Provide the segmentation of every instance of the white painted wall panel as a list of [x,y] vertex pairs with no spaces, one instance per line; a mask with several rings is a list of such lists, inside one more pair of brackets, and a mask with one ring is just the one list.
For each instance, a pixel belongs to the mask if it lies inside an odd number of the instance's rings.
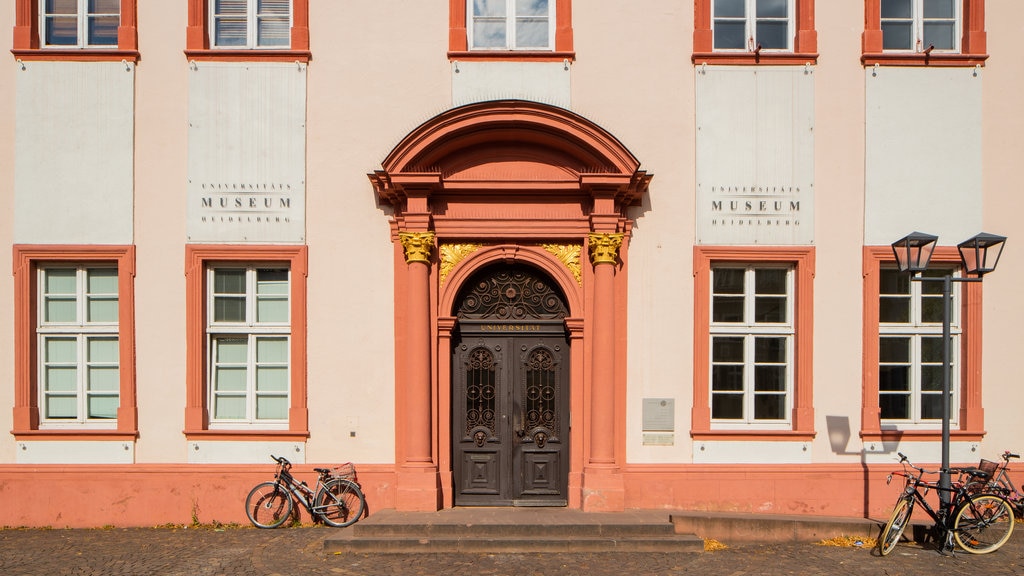
[[306,464],[306,454],[305,445],[299,442],[252,441],[189,441],[187,448],[188,463],[217,464],[272,464],[271,455],[287,458],[293,464]]
[[814,237],[814,100],[813,67],[759,67],[700,66],[696,70],[696,231],[698,244],[748,245],[755,244],[803,245],[813,243]]
[[15,161],[14,243],[78,244],[131,244],[133,239],[134,64],[118,62],[64,62],[31,61],[16,64]]
[[757,441],[695,441],[693,448],[693,462],[697,464],[735,464],[739,463],[754,464],[807,464],[812,462],[809,442]]
[[15,462],[20,464],[134,464],[135,448],[134,442],[122,441],[48,441],[20,441],[16,442]]
[[452,83],[453,105],[458,106],[476,102],[503,99],[520,99],[541,102],[566,108],[570,108],[571,76],[571,64],[564,62],[461,62],[452,62]]
[[188,193],[187,234],[189,242],[302,242],[305,238],[305,135],[306,65],[296,63],[232,62],[192,62],[189,77],[189,113]]
[[982,71],[974,68],[905,68],[881,67],[866,69],[865,245],[887,245],[915,230],[940,235],[940,244],[953,245],[982,230]]

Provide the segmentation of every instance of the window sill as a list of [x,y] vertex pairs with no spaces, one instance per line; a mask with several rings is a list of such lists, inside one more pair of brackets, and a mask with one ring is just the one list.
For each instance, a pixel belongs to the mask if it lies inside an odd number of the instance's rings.
[[690,435],[695,440],[711,441],[716,440],[734,441],[781,440],[797,442],[814,440],[817,432],[811,431],[777,430],[755,430],[725,430],[691,431]]
[[24,61],[88,61],[92,62],[107,61],[125,61],[136,63],[140,60],[140,54],[138,50],[96,49],[68,49],[42,48],[40,49],[12,49],[11,53],[19,60]]
[[15,430],[11,432],[16,441],[21,440],[86,441],[102,440],[119,441],[135,441],[138,437],[138,431],[125,431],[106,429],[48,429],[46,430]]
[[[860,436],[863,441],[887,442],[900,441],[936,441],[941,440],[941,429],[927,430],[916,429],[912,430],[901,430],[889,429],[880,431],[861,431]],[[950,430],[950,438],[957,441],[981,441],[987,432],[982,430]]]
[[310,435],[308,431],[277,430],[241,429],[225,430],[219,429],[217,430],[185,430],[184,434],[188,440],[214,440],[237,441],[252,441],[267,440],[301,442],[305,441]]
[[768,53],[756,54],[748,52],[695,52],[692,56],[692,62],[696,65],[706,64],[717,65],[785,65],[794,66],[810,64],[817,65],[818,53]]
[[525,62],[558,62],[575,60],[575,52],[541,51],[517,51],[495,50],[474,50],[472,51],[449,51],[447,55],[449,60],[468,61],[502,61]]
[[934,54],[928,55],[921,53],[893,52],[884,52],[882,53],[866,53],[862,55],[861,60],[864,66],[888,66],[945,67],[970,67],[983,65],[988,58],[988,54]]
[[189,60],[202,61],[230,61],[234,62],[249,61],[284,62],[295,62],[308,63],[312,58],[311,52],[307,50],[278,50],[256,49],[204,49],[200,50],[187,50],[183,53]]

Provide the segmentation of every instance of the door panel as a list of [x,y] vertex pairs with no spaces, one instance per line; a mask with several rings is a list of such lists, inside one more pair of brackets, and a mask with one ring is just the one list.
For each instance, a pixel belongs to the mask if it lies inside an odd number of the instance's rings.
[[[568,450],[568,345],[565,337],[546,334],[524,335],[522,325],[488,324],[487,330],[508,329],[509,334],[484,336],[463,333],[453,348],[453,461],[455,465],[455,499],[457,505],[565,506],[566,502]],[[555,332],[560,326],[554,323],[539,332]]]

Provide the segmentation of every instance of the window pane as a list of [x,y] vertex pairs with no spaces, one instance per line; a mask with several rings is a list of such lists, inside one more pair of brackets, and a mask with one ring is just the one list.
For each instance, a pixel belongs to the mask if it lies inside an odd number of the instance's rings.
[[96,419],[116,419],[117,415],[117,410],[119,406],[119,398],[116,396],[90,396],[88,399],[88,417]]
[[88,293],[93,294],[118,295],[118,274],[116,269],[108,268],[101,269],[88,269],[86,272],[86,283]]
[[743,297],[716,297],[713,299],[712,322],[743,322],[744,318],[744,301]]
[[118,300],[110,298],[90,298],[88,302],[87,313],[87,322],[97,322],[112,323],[118,321]]
[[257,40],[258,46],[265,47],[269,47],[282,46],[286,47],[290,45],[290,19],[286,17],[264,17],[258,19],[257,34]]
[[712,390],[717,391],[743,391],[743,375],[744,367],[741,365],[715,365],[712,369]]
[[245,322],[245,298],[234,298],[216,297],[214,303],[214,322]]
[[[921,322],[926,323],[943,323],[942,303],[943,297],[926,296],[922,296],[921,301]],[[953,305],[951,298],[950,304]]]
[[943,387],[943,367],[940,365],[921,366],[921,391],[937,391],[941,392]]
[[879,401],[880,407],[880,417],[883,419],[909,419],[909,395],[903,394],[882,394]]
[[883,35],[883,50],[908,50],[913,48],[913,43],[912,24],[908,22],[882,22],[881,27]]
[[44,289],[46,294],[51,295],[75,295],[77,291],[77,271],[72,268],[59,268],[55,269],[49,269],[45,271]]
[[217,396],[214,400],[214,419],[244,419],[246,415],[245,404],[245,397],[231,396]]
[[282,420],[287,419],[288,408],[287,403],[287,398],[275,396],[261,396],[257,398],[256,415],[256,419],[277,419]]
[[757,297],[755,300],[755,322],[760,323],[783,323],[787,321],[787,312],[786,307],[787,299],[784,297]]
[[755,363],[786,363],[786,338],[766,338],[760,337],[755,339],[754,347]]
[[942,394],[923,394],[921,397],[921,419],[942,419]]
[[214,272],[214,293],[219,294],[245,294],[246,290],[246,274],[245,270],[231,270],[219,269]]
[[473,24],[473,40],[474,48],[503,48],[507,46],[506,41],[506,24],[504,20],[498,21],[491,21],[475,21]]
[[48,367],[45,371],[45,379],[44,388],[46,392],[77,392],[77,367]]
[[549,16],[549,4],[548,0],[516,0],[516,16]]
[[521,49],[526,48],[549,48],[549,29],[547,19],[541,19],[531,18],[529,19],[518,19],[516,25],[516,47]]
[[759,392],[770,391],[784,392],[786,389],[786,366],[756,366],[754,371],[755,379],[755,391]]
[[77,302],[75,299],[47,297],[45,304],[45,322],[57,322],[68,323],[77,321]]
[[89,363],[101,363],[116,364],[119,360],[119,346],[117,338],[89,338],[87,345],[87,355]]
[[951,22],[945,22],[931,23],[927,22],[923,24],[924,32],[923,43],[925,47],[932,46],[937,49],[942,50],[950,50],[956,48],[955,39],[955,24]]
[[285,338],[261,338],[257,340],[257,362],[261,364],[268,363],[286,363],[288,359],[288,340]]
[[89,0],[88,9],[89,13],[96,14],[120,14],[120,0]]
[[756,28],[756,41],[763,49],[786,49],[789,47],[788,32],[788,22],[758,22]]
[[244,392],[246,389],[246,374],[247,372],[245,367],[218,367],[215,372],[215,380],[214,387],[216,392],[226,392],[230,391],[237,392]]
[[882,391],[909,391],[909,376],[910,370],[909,366],[879,366],[879,389]]
[[740,394],[713,394],[712,401],[712,419],[743,419],[743,396]]
[[714,29],[714,49],[742,49],[746,48],[747,41],[746,34],[746,25],[744,22],[720,21],[716,21]]
[[215,0],[215,7],[214,5],[215,14],[220,15],[230,14],[231,15],[240,15],[244,16],[246,13],[248,0]]
[[955,7],[954,0],[923,0],[923,14],[924,18],[955,18]]
[[274,322],[276,323],[287,322],[289,318],[289,304],[287,299],[277,298],[260,298],[257,302],[257,322]]
[[781,269],[759,269],[754,271],[755,283],[755,293],[759,295],[785,295],[787,292],[787,270]]
[[47,364],[60,363],[66,363],[77,364],[77,338],[47,338],[45,341],[45,361]]
[[247,41],[247,32],[245,20],[239,20],[223,18],[218,18],[216,21],[214,39],[215,45],[229,47],[239,46],[244,47]]
[[714,337],[712,343],[712,358],[713,362],[743,362],[744,358],[744,339],[741,337]]
[[242,338],[220,338],[215,341],[216,355],[216,361],[218,364],[227,363],[246,364],[248,356],[248,344],[246,339]]
[[257,7],[258,13],[261,14],[290,15],[290,0],[258,0]]
[[257,294],[264,295],[270,294],[283,295],[288,294],[288,286],[289,274],[287,269],[262,269],[257,271]]
[[746,0],[714,0],[714,17],[745,18],[745,4]]
[[504,17],[506,14],[506,7],[505,0],[474,0],[473,5],[473,16],[499,16]]
[[77,398],[73,396],[47,396],[46,400],[45,417],[52,419],[72,419],[77,418]]
[[901,273],[896,270],[890,269],[883,269],[880,274],[879,281],[880,293],[886,295],[909,295],[911,282],[909,274]]
[[879,303],[879,321],[883,323],[907,323],[910,319],[910,298],[890,298],[882,297]]
[[118,39],[119,16],[104,16],[102,17],[91,17],[88,21],[88,44],[94,46],[116,46]]
[[287,392],[288,388],[288,367],[259,367],[257,370],[257,376],[256,389],[260,392]]
[[921,341],[921,361],[924,363],[942,363],[943,349],[942,343],[943,339],[940,337],[924,337]]
[[907,363],[910,361],[910,339],[906,337],[885,337],[880,338],[879,351],[879,358],[881,362],[890,363],[896,362]]
[[88,391],[118,392],[120,387],[119,378],[119,369],[116,367],[90,367],[87,372],[88,376]]
[[785,396],[780,394],[773,394],[769,395],[759,394],[754,399],[754,420],[780,420],[785,419]]
[[718,294],[744,294],[745,269],[739,268],[716,268],[713,272],[713,293]]
[[757,0],[756,11],[757,18],[788,18],[788,0]]
[[881,18],[904,18],[908,19],[912,17],[912,4],[911,0],[881,0]]

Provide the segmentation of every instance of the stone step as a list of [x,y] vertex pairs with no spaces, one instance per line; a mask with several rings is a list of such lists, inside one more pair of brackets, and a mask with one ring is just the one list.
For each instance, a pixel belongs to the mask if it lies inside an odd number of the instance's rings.
[[703,552],[703,540],[692,534],[677,534],[668,514],[661,512],[589,513],[561,508],[549,509],[525,508],[458,508],[438,512],[410,513],[388,510],[380,511],[347,528],[330,535],[324,541],[324,551],[332,553],[529,553],[610,552]]

